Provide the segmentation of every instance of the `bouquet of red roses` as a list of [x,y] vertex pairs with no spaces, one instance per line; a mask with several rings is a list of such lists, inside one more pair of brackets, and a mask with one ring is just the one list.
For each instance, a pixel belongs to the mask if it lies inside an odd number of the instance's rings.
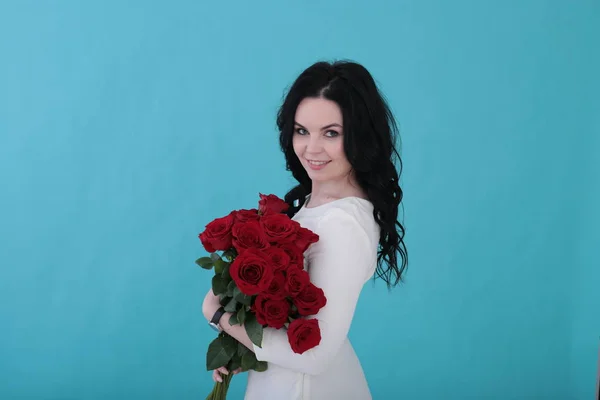
[[[199,258],[195,263],[205,269],[213,269],[212,288],[227,312],[232,313],[229,324],[243,324],[248,336],[256,346],[261,347],[264,326],[279,329],[286,328],[291,350],[300,354],[318,345],[321,339],[320,330],[316,319],[303,318],[316,314],[327,302],[322,289],[311,283],[309,275],[304,269],[304,253],[310,245],[318,241],[318,236],[287,216],[288,204],[276,196],[260,194],[259,208],[237,210],[224,217],[218,218],[207,224],[199,238],[205,250],[210,253],[210,257]],[[257,360],[253,352],[224,332],[220,332],[217,338],[209,344],[205,366],[210,371],[226,365],[230,372],[239,368],[243,371],[253,370],[261,372],[267,370],[267,363]],[[224,377],[223,382],[217,382],[206,400],[225,400],[232,373]]]

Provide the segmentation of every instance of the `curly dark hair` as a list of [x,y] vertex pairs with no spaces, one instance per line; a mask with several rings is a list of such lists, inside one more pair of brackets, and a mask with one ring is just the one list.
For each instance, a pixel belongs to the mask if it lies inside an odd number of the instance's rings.
[[[330,63],[322,61],[312,65],[301,73],[289,89],[277,115],[277,125],[279,132],[281,149],[285,156],[287,169],[299,183],[286,194],[284,199],[291,206],[287,214],[292,217],[303,205],[306,197],[312,190],[311,180],[294,151],[292,142],[296,109],[303,98],[324,98],[335,102],[341,108],[344,128],[343,144],[346,157],[351,165],[358,183],[365,192],[369,200],[374,206],[374,217],[380,228],[380,237],[375,278],[379,277],[385,281],[389,290],[403,280],[403,273],[407,266],[407,250],[404,242],[405,228],[398,220],[398,210],[404,194],[398,181],[402,170],[402,161],[396,146],[398,130],[395,118],[372,76],[365,67],[355,62],[343,60]],[[396,158],[398,167],[394,162]]]

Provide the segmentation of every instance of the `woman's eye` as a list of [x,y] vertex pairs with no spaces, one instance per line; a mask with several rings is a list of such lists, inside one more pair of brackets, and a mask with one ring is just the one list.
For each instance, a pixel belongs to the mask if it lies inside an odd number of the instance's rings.
[[301,135],[305,135],[307,133],[305,129],[300,128],[296,128],[296,132]]
[[340,134],[336,131],[330,130],[331,131],[327,131],[326,134],[327,137],[335,137],[339,135]]

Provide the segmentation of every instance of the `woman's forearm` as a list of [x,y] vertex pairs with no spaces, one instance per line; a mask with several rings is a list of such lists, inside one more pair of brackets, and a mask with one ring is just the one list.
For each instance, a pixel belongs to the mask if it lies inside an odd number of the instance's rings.
[[249,350],[254,351],[253,344],[248,335],[243,324],[241,326],[240,324],[232,325],[228,322],[233,313],[226,312],[222,317],[219,324],[222,328],[224,332],[231,336],[248,348]]
[[[253,344],[246,332],[244,325],[232,325],[228,322],[233,313],[227,312],[222,315],[219,324],[224,332],[228,334],[252,351],[254,351]],[[211,288],[205,297],[202,307],[203,313],[206,318],[209,322],[220,307],[217,296],[215,296]]]

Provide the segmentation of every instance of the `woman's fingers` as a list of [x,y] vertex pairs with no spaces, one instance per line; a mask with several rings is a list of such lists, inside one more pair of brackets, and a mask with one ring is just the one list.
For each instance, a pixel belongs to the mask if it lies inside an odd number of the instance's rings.
[[214,370],[212,376],[213,380],[216,382],[222,382],[222,378],[218,370]]
[[[229,373],[229,371],[224,367],[219,367],[213,371],[213,380],[216,382],[222,382],[223,380],[221,374],[228,375]],[[234,370],[234,374],[236,373]]]
[[228,375],[229,373],[229,371],[225,368],[227,367],[219,367],[218,370],[220,372],[223,374]]
[[[215,382],[223,382],[223,380],[221,374],[228,375],[229,375],[229,372],[226,367],[223,366],[218,368],[213,371],[212,377]],[[243,371],[241,367],[233,371],[232,374],[234,375],[239,373]]]

